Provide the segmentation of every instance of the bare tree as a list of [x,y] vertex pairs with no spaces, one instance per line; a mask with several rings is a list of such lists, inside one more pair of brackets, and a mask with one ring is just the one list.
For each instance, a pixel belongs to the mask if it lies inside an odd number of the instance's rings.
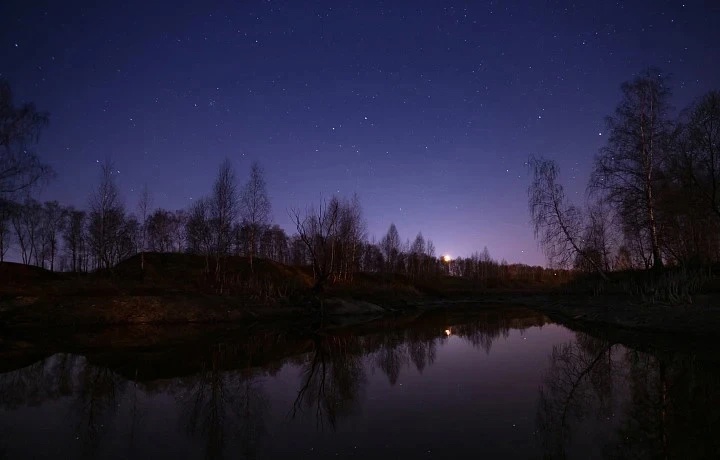
[[708,208],[720,219],[720,91],[711,91],[698,102],[690,107],[688,119],[683,131],[681,147],[687,170]]
[[11,219],[14,208],[14,204],[11,201],[0,198],[0,262],[4,262],[4,257],[8,250],[11,244],[11,233],[12,223]]
[[400,246],[400,236],[394,223],[391,223],[387,233],[380,242],[380,247],[384,253],[388,271],[392,272],[396,270],[401,249]]
[[[598,266],[602,267],[604,271],[610,271],[612,258],[611,254],[615,245],[613,236],[614,220],[611,214],[611,210],[603,200],[599,200],[589,206],[587,214],[587,222],[582,241],[582,248],[587,257],[593,258]],[[594,271],[594,266],[588,263],[582,255],[576,261],[576,267],[588,271]]]
[[186,228],[185,233],[187,241],[187,250],[192,253],[208,255],[212,252],[213,244],[213,234],[210,221],[211,205],[208,198],[203,198],[194,202],[190,209],[186,224]]
[[625,214],[638,219],[641,226],[647,228],[653,257],[653,266],[659,268],[663,266],[660,231],[657,220],[657,182],[659,178],[659,171],[665,155],[671,132],[671,125],[667,116],[670,91],[664,77],[657,69],[648,69],[639,77],[622,85],[623,99],[615,110],[615,115],[607,118],[607,124],[610,134],[607,146],[602,149],[595,162],[595,166],[591,179],[590,188],[605,192],[609,201],[619,206],[634,208],[634,212]]
[[67,210],[68,218],[64,231],[65,250],[69,253],[71,261],[71,270],[74,272],[86,271],[87,267],[84,262],[87,260],[86,235],[86,215],[85,211],[70,208]]
[[51,201],[44,204],[42,211],[42,225],[41,229],[42,247],[42,259],[48,261],[50,270],[54,272],[55,266],[55,259],[57,255],[60,243],[59,239],[65,225],[67,216],[66,209],[60,205],[57,201]]
[[421,276],[424,269],[424,263],[426,245],[425,240],[421,232],[420,231],[417,235],[410,248],[410,272],[411,276]]
[[334,260],[333,245],[340,219],[340,201],[334,197],[327,203],[321,202],[317,209],[310,208],[303,216],[298,210],[291,210],[289,214],[296,227],[300,239],[305,246],[311,258],[315,279],[314,291],[322,292],[327,281],[331,275]]
[[26,190],[36,184],[41,180],[52,177],[52,171],[50,167],[42,163],[37,155],[31,148],[38,140],[42,130],[48,123],[49,115],[45,112],[39,112],[31,102],[15,107],[12,92],[9,84],[5,79],[0,79],[0,197]]
[[210,203],[210,210],[211,220],[214,227],[215,245],[215,252],[218,257],[228,255],[231,241],[231,233],[232,227],[238,216],[239,204],[237,189],[237,184],[235,172],[229,159],[225,159],[221,164],[218,171],[218,175],[214,184],[212,197]]
[[266,185],[262,169],[256,161],[251,167],[250,177],[243,189],[241,195],[241,207],[243,224],[248,227],[249,245],[249,255],[251,270],[253,269],[253,258],[256,251],[258,235],[261,233],[263,228],[269,224],[271,208],[271,205],[266,192]]
[[353,273],[357,268],[359,246],[365,237],[365,222],[362,216],[362,208],[358,196],[354,195],[352,200],[342,200],[339,205],[340,207],[340,212],[337,235],[334,250],[337,261],[338,277],[347,280],[351,280]]
[[576,257],[580,257],[591,265],[601,276],[605,277],[604,271],[594,258],[588,256],[587,252],[582,247],[582,233],[584,227],[581,212],[577,207],[567,204],[563,187],[557,183],[557,167],[553,161],[540,158],[531,158],[529,162],[533,172],[533,180],[528,190],[530,215],[535,235],[551,263],[563,266],[569,265]]
[[172,232],[173,250],[177,252],[182,252],[186,242],[186,229],[188,217],[187,213],[183,210],[177,210],[174,214]]
[[173,243],[175,219],[173,213],[162,209],[158,209],[147,219],[147,233],[148,243],[150,250],[160,252],[171,252],[174,246]]
[[40,237],[40,230],[42,215],[42,209],[39,203],[32,199],[28,198],[22,205],[16,205],[15,210],[12,214],[12,222],[16,237],[21,253],[22,262],[25,264],[32,264],[34,259],[36,265],[39,265],[38,249]]
[[137,206],[140,219],[140,243],[141,265],[141,270],[144,270],[144,259],[147,243],[147,219],[149,210],[152,205],[151,202],[151,197],[146,183],[144,184]]
[[89,230],[88,234],[91,247],[98,267],[109,268],[117,261],[115,257],[125,216],[124,208],[120,200],[118,188],[113,175],[114,168],[111,162],[107,161],[101,165],[100,182],[90,201]]

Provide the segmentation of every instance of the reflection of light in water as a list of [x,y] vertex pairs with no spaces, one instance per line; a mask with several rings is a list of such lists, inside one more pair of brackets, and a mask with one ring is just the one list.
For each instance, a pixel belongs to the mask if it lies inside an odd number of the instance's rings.
[[449,328],[445,330],[445,334],[448,336],[452,335],[451,334],[451,330]]

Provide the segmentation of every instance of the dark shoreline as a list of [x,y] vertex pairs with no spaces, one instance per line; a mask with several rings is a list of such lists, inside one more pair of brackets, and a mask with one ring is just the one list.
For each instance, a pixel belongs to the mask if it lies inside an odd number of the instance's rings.
[[192,296],[130,296],[107,299],[86,298],[76,303],[18,305],[0,310],[0,350],[3,346],[4,338],[49,335],[57,338],[87,331],[117,328],[159,328],[205,330],[209,333],[215,330],[231,329],[238,330],[255,327],[315,332],[336,328],[351,327],[383,320],[403,320],[437,312],[459,315],[468,315],[499,309],[527,308],[571,329],[595,331],[632,340],[643,337],[651,341],[664,340],[684,342],[691,346],[696,343],[710,344],[720,328],[720,308],[706,305],[671,306],[634,304],[626,298],[551,294],[529,294],[495,293],[476,298],[442,299],[409,299],[400,302],[394,301],[381,306],[372,303],[350,299],[330,298],[323,301],[323,311],[318,305],[306,304],[300,306],[233,304],[232,299]]
[[360,300],[334,297],[307,301],[300,305],[278,304],[240,303],[236,299],[213,296],[178,295],[145,296],[117,296],[109,298],[68,298],[64,301],[34,303],[31,298],[13,299],[15,305],[0,307],[0,330],[70,327],[107,327],[127,325],[167,325],[238,324],[256,321],[287,321],[308,322],[324,317],[342,323],[344,319],[351,323],[363,318],[415,314],[429,310],[446,309],[471,311],[500,306],[508,307],[523,306],[544,314],[558,322],[640,331],[648,333],[675,333],[696,336],[715,335],[720,328],[720,308],[707,305],[688,305],[682,306],[637,304],[627,298],[607,296],[601,297],[555,294],[519,294],[507,293],[459,298],[433,298],[405,299],[374,303]]

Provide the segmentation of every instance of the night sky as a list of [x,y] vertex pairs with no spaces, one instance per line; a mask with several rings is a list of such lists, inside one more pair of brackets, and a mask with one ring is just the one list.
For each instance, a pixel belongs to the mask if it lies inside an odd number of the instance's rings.
[[209,194],[220,161],[229,156],[244,183],[254,159],[265,168],[274,220],[293,234],[286,209],[315,203],[334,194],[361,196],[370,235],[379,240],[393,221],[404,241],[421,231],[435,242],[438,254],[468,255],[487,246],[495,259],[544,265],[529,224],[526,191],[530,179],[524,163],[532,153],[557,160],[569,195],[583,203],[592,159],[604,142],[604,120],[620,100],[620,85],[651,64],[670,74],[674,90],[673,105],[679,109],[708,90],[720,88],[720,1],[543,1],[511,2],[342,1],[184,2],[187,6],[166,6],[166,1],[78,2],[6,0],[0,4],[0,76],[9,79],[17,101],[32,101],[52,115],[37,151],[55,168],[58,177],[38,196],[85,208],[100,171],[98,163],[110,158],[115,163],[123,198],[133,211],[143,184],[148,184],[156,206],[172,209],[185,208],[196,198]]

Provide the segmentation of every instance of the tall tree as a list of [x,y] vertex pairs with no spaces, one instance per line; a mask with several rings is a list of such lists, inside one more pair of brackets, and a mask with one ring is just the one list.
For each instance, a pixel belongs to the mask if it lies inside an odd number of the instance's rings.
[[67,212],[65,208],[60,205],[57,201],[52,201],[44,203],[43,210],[42,223],[43,255],[43,259],[48,261],[50,270],[54,272],[55,264],[55,259],[58,253],[60,236],[66,223]]
[[97,188],[91,197],[90,204],[89,227],[88,235],[97,267],[109,268],[116,262],[117,246],[120,242],[121,234],[125,217],[125,211],[119,196],[119,190],[113,175],[114,169],[112,162],[106,161],[101,166],[100,181]]
[[229,159],[225,159],[221,164],[219,168],[217,177],[214,184],[212,197],[210,203],[210,209],[211,221],[214,227],[215,245],[215,252],[218,257],[228,255],[231,241],[231,233],[232,227],[238,216],[239,206],[236,175],[233,167]]
[[163,209],[158,209],[147,219],[147,231],[148,245],[150,250],[160,252],[169,252],[173,251],[174,224],[175,219],[173,214]]
[[85,211],[70,208],[66,211],[68,215],[67,224],[64,229],[63,236],[65,243],[65,249],[69,254],[71,261],[71,270],[74,272],[86,271],[87,269],[84,263],[86,259],[86,215]]
[[36,201],[28,197],[23,204],[15,205],[15,210],[12,215],[12,222],[16,237],[21,253],[22,263],[29,264],[34,263],[39,266],[39,258],[38,251],[40,244],[40,230],[42,219],[42,206]]
[[11,221],[12,213],[14,209],[14,205],[11,201],[0,198],[0,262],[4,262],[4,258],[11,244],[11,231],[12,225]]
[[340,201],[334,196],[328,203],[321,203],[317,209],[311,208],[303,215],[297,210],[290,211],[290,216],[297,229],[298,236],[306,248],[312,263],[315,280],[314,291],[322,292],[326,283],[332,274],[334,259],[334,242],[337,235],[341,212]]
[[392,273],[396,268],[400,252],[400,236],[394,223],[391,223],[387,233],[380,242],[380,246],[384,254],[387,265],[387,270]]
[[202,254],[208,256],[211,254],[213,246],[213,234],[210,221],[211,207],[209,198],[201,198],[193,203],[189,211],[185,226],[186,245],[189,252],[196,254]]
[[683,130],[681,147],[688,172],[700,193],[708,209],[720,219],[720,91],[711,91],[690,107],[688,118]]
[[250,178],[243,188],[241,195],[242,223],[248,227],[249,247],[249,255],[251,270],[253,269],[253,260],[256,250],[258,236],[269,223],[271,209],[271,205],[267,195],[266,186],[263,170],[257,162],[254,162],[251,167]]
[[365,222],[362,216],[362,208],[358,196],[354,195],[352,200],[342,200],[340,203],[340,213],[334,251],[337,261],[338,276],[346,280],[351,280],[354,272],[358,269],[358,258],[359,246],[365,236]]
[[26,190],[45,178],[49,178],[52,174],[51,168],[47,165],[42,163],[36,153],[32,148],[37,142],[43,128],[47,125],[49,117],[48,113],[38,111],[32,103],[27,103],[20,106],[14,106],[12,91],[9,84],[5,79],[0,79],[0,197]]
[[663,266],[661,251],[661,238],[657,215],[657,191],[660,169],[666,153],[671,134],[672,126],[668,116],[670,91],[665,78],[657,69],[648,69],[632,81],[626,82],[622,85],[623,98],[617,107],[614,115],[607,118],[609,134],[608,142],[596,158],[590,185],[591,189],[601,190],[610,202],[627,210],[623,215],[637,218],[641,226],[646,228],[653,257],[653,266],[658,268]]
[[147,243],[147,220],[149,211],[152,205],[150,193],[147,184],[144,184],[140,197],[137,204],[139,218],[141,219],[139,223],[140,225],[140,238],[141,268],[144,272],[144,259]]
[[563,187],[557,181],[557,167],[553,161],[540,158],[530,158],[530,164],[533,174],[533,180],[528,190],[530,216],[536,238],[538,238],[543,249],[551,263],[561,266],[567,266],[578,257],[585,261],[605,278],[604,272],[597,260],[589,255],[582,247],[582,234],[584,227],[581,211],[573,205],[567,205]]

